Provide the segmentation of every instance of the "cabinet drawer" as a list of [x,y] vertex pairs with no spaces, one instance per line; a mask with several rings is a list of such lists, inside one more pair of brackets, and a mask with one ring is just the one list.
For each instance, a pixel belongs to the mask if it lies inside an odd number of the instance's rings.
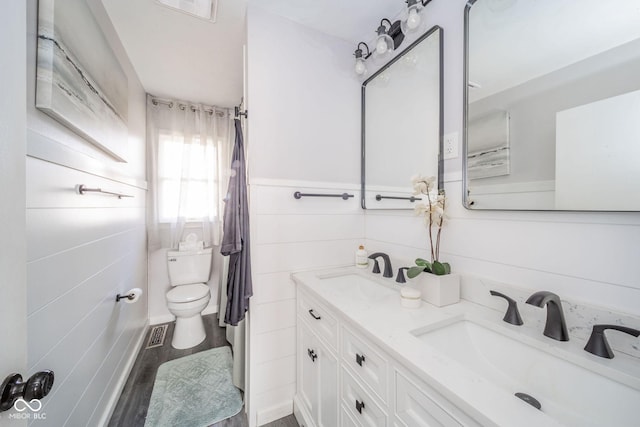
[[386,421],[387,417],[384,411],[366,391],[362,388],[351,374],[343,367],[342,372],[341,395],[343,407],[346,407],[358,424],[364,427],[382,427],[386,426]]
[[395,371],[396,384],[395,387],[395,413],[396,419],[401,421],[403,425],[408,427],[417,426],[425,426],[429,427],[442,426],[451,427],[463,425],[454,418],[454,416],[443,408],[443,406],[452,406],[451,404],[424,384],[420,382],[410,380],[398,371]]
[[338,324],[336,318],[327,307],[320,303],[314,298],[303,292],[299,292],[297,304],[298,314],[299,317],[306,320],[312,331],[324,340],[331,348],[335,350],[337,346],[337,340]]
[[342,338],[341,357],[346,364],[351,367],[357,378],[363,382],[371,388],[376,396],[385,404],[387,400],[387,381],[388,363],[385,357],[378,351],[374,349],[373,345],[358,337],[349,329],[343,326],[342,331]]

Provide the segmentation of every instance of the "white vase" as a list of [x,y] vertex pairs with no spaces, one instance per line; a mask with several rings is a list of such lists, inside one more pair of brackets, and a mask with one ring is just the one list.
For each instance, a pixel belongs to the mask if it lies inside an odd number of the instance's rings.
[[457,303],[460,299],[460,276],[456,274],[450,274],[441,276],[429,273],[422,273],[414,279],[422,294],[422,299],[431,304],[440,307]]

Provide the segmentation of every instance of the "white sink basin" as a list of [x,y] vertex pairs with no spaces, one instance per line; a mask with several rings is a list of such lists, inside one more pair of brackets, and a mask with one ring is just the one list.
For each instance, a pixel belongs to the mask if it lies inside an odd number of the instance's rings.
[[640,392],[632,388],[484,326],[468,320],[459,320],[439,327],[412,331],[411,333],[438,353],[452,359],[512,395],[518,392],[529,394],[540,402],[542,411],[562,424],[573,426],[639,426],[638,409],[640,402]]
[[319,277],[323,286],[335,293],[340,294],[354,301],[366,301],[371,302],[386,298],[393,295],[398,295],[396,292],[372,280],[370,280],[357,274],[343,274],[345,275]]

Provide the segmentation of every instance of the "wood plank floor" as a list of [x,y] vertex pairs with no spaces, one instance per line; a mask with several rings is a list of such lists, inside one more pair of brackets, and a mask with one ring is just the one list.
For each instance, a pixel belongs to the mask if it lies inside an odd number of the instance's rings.
[[[145,420],[157,370],[162,363],[178,358],[213,348],[230,345],[226,342],[225,329],[218,326],[218,321],[215,314],[203,316],[207,337],[204,342],[193,348],[182,350],[174,349],[171,344],[175,323],[170,323],[167,332],[164,345],[160,347],[145,349],[148,338],[149,330],[137,357],[136,361],[122,392],[108,426],[113,427],[143,427]],[[215,424],[211,427],[248,427],[248,422],[244,410],[235,416]],[[291,415],[266,425],[268,427],[298,427],[295,417]]]

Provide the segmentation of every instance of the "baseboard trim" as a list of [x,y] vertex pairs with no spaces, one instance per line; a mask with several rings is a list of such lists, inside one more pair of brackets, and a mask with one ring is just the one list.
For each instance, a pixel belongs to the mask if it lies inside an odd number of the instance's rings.
[[150,318],[149,321],[149,325],[158,325],[160,324],[173,322],[175,319],[174,315],[169,314],[165,314],[163,315],[155,316]]
[[114,392],[109,399],[105,410],[98,424],[100,426],[106,427],[109,422],[118,402],[120,396],[133,367],[147,332],[149,325],[149,321],[146,321],[139,334],[138,338],[134,342],[132,349],[121,375],[117,382]]
[[293,410],[293,403],[290,399],[289,401],[273,406],[257,412],[256,416],[257,426],[261,426],[269,423],[292,414]]
[[209,306],[205,308],[201,314],[204,315],[206,315],[218,313],[218,309],[217,305],[213,305],[215,306]]

